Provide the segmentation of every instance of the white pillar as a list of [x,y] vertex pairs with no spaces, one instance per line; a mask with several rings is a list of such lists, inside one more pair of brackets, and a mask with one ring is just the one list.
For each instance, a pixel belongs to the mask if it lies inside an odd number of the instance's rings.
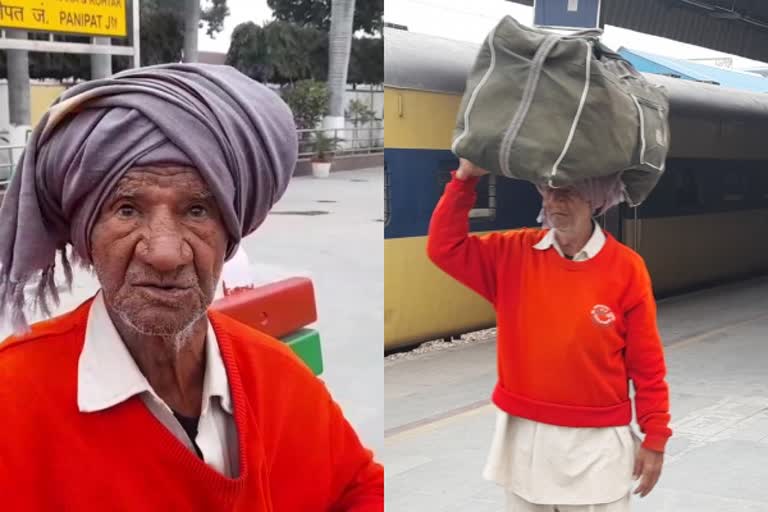
[[333,137],[337,137],[345,140],[339,143],[340,146],[345,147],[351,144],[346,133],[345,126],[346,121],[344,116],[326,116],[323,120],[323,129],[326,130],[326,135]]

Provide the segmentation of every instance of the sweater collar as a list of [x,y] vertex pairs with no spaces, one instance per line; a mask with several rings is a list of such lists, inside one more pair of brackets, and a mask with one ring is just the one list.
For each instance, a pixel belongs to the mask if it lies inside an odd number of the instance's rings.
[[[594,227],[593,233],[583,248],[574,255],[573,261],[577,262],[581,261],[585,261],[595,257],[602,249],[606,242],[606,236],[599,224],[593,221]],[[549,229],[541,240],[532,247],[538,250],[546,250],[554,247],[561,257],[565,256],[556,239],[554,229]]]
[[[83,348],[78,362],[78,384],[77,397],[78,407],[81,412],[92,412],[104,410],[119,404],[138,394],[147,393],[153,395],[158,401],[162,402],[138,367],[124,344],[107,311],[101,290],[94,298],[88,314]],[[232,406],[228,380],[215,332],[209,321],[206,345],[206,366],[203,386],[202,413],[206,412],[213,397],[218,396],[225,411],[232,415]]]

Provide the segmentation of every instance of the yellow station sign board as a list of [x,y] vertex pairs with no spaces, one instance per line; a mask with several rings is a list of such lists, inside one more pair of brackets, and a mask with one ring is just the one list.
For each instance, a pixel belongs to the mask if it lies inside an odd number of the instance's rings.
[[127,36],[127,0],[0,0],[0,27],[50,32],[121,37]]

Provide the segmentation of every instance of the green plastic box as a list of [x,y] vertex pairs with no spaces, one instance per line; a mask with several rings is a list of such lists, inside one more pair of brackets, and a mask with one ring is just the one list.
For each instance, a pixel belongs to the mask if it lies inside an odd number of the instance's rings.
[[320,336],[318,330],[306,329],[300,329],[289,335],[282,338],[282,341],[286,343],[294,352],[298,356],[305,362],[315,375],[320,375],[323,370],[323,366]]

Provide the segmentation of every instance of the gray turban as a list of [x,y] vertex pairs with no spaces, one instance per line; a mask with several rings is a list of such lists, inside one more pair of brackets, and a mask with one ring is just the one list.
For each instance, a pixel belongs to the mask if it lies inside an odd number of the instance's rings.
[[197,169],[217,201],[229,238],[227,260],[234,254],[241,239],[261,225],[271,207],[284,193],[297,161],[297,135],[291,112],[278,95],[230,67],[198,64],[172,64],[127,70],[110,78],[81,83],[63,93],[34,128],[0,208],[0,318],[10,318],[16,332],[27,330],[24,289],[31,280],[40,277],[33,303],[49,316],[48,299],[59,302],[54,280],[55,251],[60,251],[67,282],[71,286],[72,271],[65,251],[69,242],[77,259],[90,264],[90,234],[102,205],[121,177],[132,167],[155,164],[187,165]]

